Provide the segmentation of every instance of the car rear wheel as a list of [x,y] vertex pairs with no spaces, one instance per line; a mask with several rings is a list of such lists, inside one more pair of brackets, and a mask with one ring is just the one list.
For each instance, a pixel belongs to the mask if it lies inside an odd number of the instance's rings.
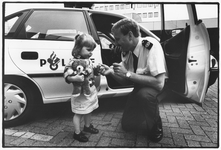
[[9,80],[4,82],[4,123],[5,127],[8,127],[18,125],[25,122],[26,121],[32,116],[35,109],[36,108],[34,100],[35,94],[33,89],[23,82],[18,80],[19,81],[9,81]]

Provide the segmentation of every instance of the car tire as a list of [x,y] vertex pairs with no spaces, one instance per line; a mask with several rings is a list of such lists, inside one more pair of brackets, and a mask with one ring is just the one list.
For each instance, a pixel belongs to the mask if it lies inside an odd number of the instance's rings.
[[36,105],[35,107],[36,102],[34,100],[40,96],[35,94],[39,92],[35,92],[37,91],[29,84],[31,83],[28,84],[22,80],[18,78],[10,78],[4,80],[4,125],[5,127],[9,127],[18,125],[23,124],[23,123],[28,121],[31,117],[33,118],[35,110],[36,110]]

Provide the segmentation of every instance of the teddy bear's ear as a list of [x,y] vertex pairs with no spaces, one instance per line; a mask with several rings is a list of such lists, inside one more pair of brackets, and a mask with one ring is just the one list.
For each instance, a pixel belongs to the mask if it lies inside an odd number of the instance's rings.
[[73,61],[72,66],[73,70],[74,68],[75,70],[78,65],[79,64],[79,60],[77,59]]
[[84,67],[88,66],[87,65],[86,61],[87,63],[87,60],[85,59],[81,59],[81,60],[80,64]]

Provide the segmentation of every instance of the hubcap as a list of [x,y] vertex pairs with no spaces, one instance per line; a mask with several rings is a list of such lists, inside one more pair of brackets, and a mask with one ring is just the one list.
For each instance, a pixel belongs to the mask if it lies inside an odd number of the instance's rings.
[[22,89],[21,89],[15,85],[6,83],[4,85],[4,95],[5,93],[4,100],[4,120],[7,121],[12,120],[20,116],[24,111],[27,105],[27,99],[25,94]]

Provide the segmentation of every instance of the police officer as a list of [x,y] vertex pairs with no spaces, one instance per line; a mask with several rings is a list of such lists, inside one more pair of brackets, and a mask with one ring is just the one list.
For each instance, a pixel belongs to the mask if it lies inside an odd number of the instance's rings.
[[131,19],[126,18],[119,21],[113,25],[112,30],[115,39],[116,45],[121,47],[122,53],[122,62],[118,64],[119,63],[113,63],[113,66],[109,67],[107,65],[103,65],[104,68],[103,75],[111,75],[122,84],[130,82],[134,83],[134,90],[130,93],[125,109],[123,113],[122,122],[121,122],[123,130],[128,131],[134,130],[138,129],[139,125],[145,124],[147,129],[147,136],[149,136],[150,140],[154,142],[158,142],[162,139],[163,135],[162,123],[161,118],[159,114],[159,103],[156,97],[160,92],[163,89],[167,72],[164,55],[162,48],[159,42],[155,39],[151,37],[147,37],[143,38],[140,35],[140,29],[137,23]]

